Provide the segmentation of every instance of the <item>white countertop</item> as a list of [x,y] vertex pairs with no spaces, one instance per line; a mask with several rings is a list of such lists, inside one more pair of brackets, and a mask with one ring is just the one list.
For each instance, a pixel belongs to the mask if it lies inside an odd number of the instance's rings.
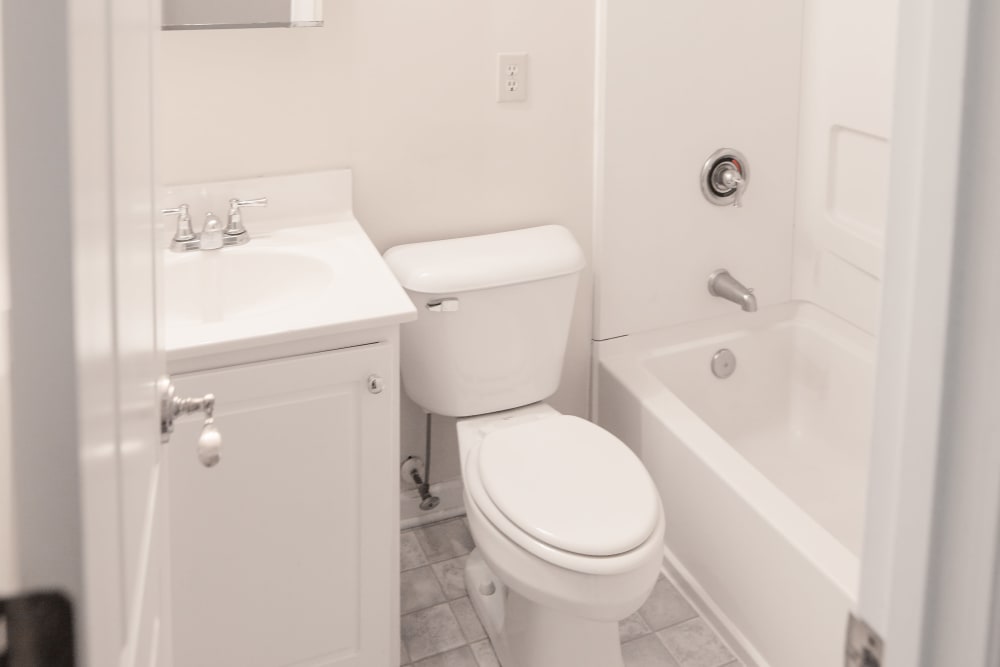
[[193,360],[264,347],[274,350],[276,346],[310,340],[317,350],[294,346],[297,353],[333,348],[323,346],[323,338],[394,325],[417,319],[414,306],[357,221],[339,216],[329,216],[250,227],[251,241],[247,245],[213,251],[165,252],[164,288],[166,320],[163,327],[168,362],[174,373],[214,365],[198,364]]

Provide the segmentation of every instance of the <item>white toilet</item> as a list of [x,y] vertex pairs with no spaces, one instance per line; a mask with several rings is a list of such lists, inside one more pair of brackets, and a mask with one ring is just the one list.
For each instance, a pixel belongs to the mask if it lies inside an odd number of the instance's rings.
[[496,234],[398,246],[387,251],[385,258],[418,307],[420,318],[402,329],[402,373],[405,392],[420,406],[432,413],[460,418],[457,425],[467,515],[477,548],[468,558],[465,574],[469,595],[484,624],[503,667],[622,667],[617,623],[638,609],[654,587],[663,556],[664,513],[656,488],[639,459],[616,437],[584,419],[562,415],[542,401],[553,394],[559,383],[579,273],[585,265],[583,253],[567,229],[552,225]]

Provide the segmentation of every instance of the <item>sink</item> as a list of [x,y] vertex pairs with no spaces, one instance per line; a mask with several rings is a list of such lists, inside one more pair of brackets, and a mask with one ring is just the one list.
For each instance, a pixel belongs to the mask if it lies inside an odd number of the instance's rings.
[[248,245],[229,247],[218,250],[177,253],[163,250],[164,340],[168,366],[173,374],[206,368],[205,363],[217,363],[221,354],[233,364],[329,349],[330,336],[350,337],[355,332],[395,324],[417,317],[413,305],[358,222],[352,218],[332,221],[309,219],[283,221],[251,230],[252,240]]
[[325,259],[282,248],[262,248],[240,247],[213,251],[200,251],[168,255],[165,264],[165,311],[168,322],[210,323],[265,316],[323,301],[334,282],[334,270]]

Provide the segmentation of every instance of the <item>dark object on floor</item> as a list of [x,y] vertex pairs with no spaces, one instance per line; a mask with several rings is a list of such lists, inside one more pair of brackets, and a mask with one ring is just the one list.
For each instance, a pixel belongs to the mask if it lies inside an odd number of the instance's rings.
[[0,667],[72,667],[76,666],[75,655],[72,606],[67,598],[60,593],[45,592],[25,595],[13,598],[0,599]]

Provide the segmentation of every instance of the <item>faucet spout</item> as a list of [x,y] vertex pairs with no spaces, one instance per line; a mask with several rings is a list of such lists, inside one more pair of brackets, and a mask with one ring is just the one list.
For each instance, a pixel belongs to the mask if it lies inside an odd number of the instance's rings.
[[748,288],[736,279],[725,269],[720,269],[710,274],[708,281],[708,290],[710,294],[730,301],[737,304],[746,312],[757,312],[757,301],[752,288]]

